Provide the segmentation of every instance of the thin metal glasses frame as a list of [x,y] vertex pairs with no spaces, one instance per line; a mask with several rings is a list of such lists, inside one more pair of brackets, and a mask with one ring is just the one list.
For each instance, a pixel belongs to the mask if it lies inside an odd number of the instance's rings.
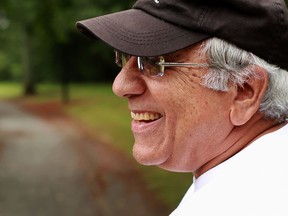
[[[205,63],[187,63],[169,62],[165,62],[165,60],[163,56],[149,57],[142,57],[136,56],[137,60],[137,65],[140,72],[145,75],[150,76],[163,76],[165,71],[165,67],[208,67],[209,65]],[[125,65],[132,56],[122,52],[115,50],[115,63],[121,68],[125,66]]]

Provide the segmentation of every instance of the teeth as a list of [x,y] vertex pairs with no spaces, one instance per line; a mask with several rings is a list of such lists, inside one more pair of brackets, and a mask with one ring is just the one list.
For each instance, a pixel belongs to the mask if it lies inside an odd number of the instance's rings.
[[149,112],[141,113],[137,113],[131,112],[131,115],[132,119],[139,121],[141,121],[146,120],[144,121],[152,120],[156,120],[160,118],[162,116],[158,113],[147,113]]

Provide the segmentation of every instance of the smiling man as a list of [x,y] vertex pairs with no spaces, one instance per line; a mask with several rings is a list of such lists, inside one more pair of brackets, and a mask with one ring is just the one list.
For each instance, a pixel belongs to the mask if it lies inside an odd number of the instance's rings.
[[78,30],[92,38],[99,38],[115,49],[115,61],[122,69],[113,82],[113,90],[116,95],[127,99],[132,118],[131,128],[134,135],[133,155],[138,162],[145,165],[155,165],[167,170],[179,172],[191,172],[194,176],[194,181],[176,210],[170,215],[209,215],[240,216],[288,215],[288,208],[286,203],[288,199],[288,128],[287,124],[288,112],[288,17],[287,8],[283,0],[193,0],[189,1],[161,0],[137,0],[132,9],[76,22]]

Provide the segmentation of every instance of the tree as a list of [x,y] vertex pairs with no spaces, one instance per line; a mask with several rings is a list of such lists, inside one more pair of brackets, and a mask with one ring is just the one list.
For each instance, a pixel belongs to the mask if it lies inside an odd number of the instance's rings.
[[42,1],[36,0],[27,0],[23,1],[13,0],[1,0],[0,13],[0,18],[2,10],[5,16],[10,23],[9,27],[1,32],[8,44],[0,46],[2,50],[2,54],[6,55],[6,59],[13,59],[13,63],[8,61],[6,66],[12,71],[12,65],[18,64],[16,68],[24,72],[21,76],[23,80],[23,93],[27,95],[36,93],[36,88],[35,83],[42,80],[56,81],[69,79],[73,81],[103,80],[112,78],[107,76],[107,71],[116,69],[111,64],[112,51],[102,44],[98,45],[94,40],[93,43],[82,36],[75,28],[75,22],[82,19],[124,9],[130,7],[133,1],[129,0],[122,1],[110,0],[46,0]]
[[[14,0],[6,0],[4,8],[7,15],[7,17],[11,24],[11,27],[9,28],[7,36],[11,39],[7,40],[12,44],[21,44],[18,48],[10,46],[9,45],[8,49],[13,49],[10,52],[9,58],[14,57],[13,53],[16,51],[20,53],[17,55],[22,55],[22,66],[24,77],[24,95],[34,94],[35,90],[33,77],[32,52],[33,46],[34,28],[35,12],[33,11],[35,2],[32,0],[21,1],[21,2]],[[13,34],[17,34],[18,33],[17,37]]]

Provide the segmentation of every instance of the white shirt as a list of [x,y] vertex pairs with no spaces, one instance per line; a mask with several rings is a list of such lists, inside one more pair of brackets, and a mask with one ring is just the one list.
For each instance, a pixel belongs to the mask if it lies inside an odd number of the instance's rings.
[[194,182],[175,211],[169,216],[215,216],[279,216],[288,216],[288,124],[280,129],[274,132],[261,137],[234,156],[203,174],[197,179],[194,178]]

